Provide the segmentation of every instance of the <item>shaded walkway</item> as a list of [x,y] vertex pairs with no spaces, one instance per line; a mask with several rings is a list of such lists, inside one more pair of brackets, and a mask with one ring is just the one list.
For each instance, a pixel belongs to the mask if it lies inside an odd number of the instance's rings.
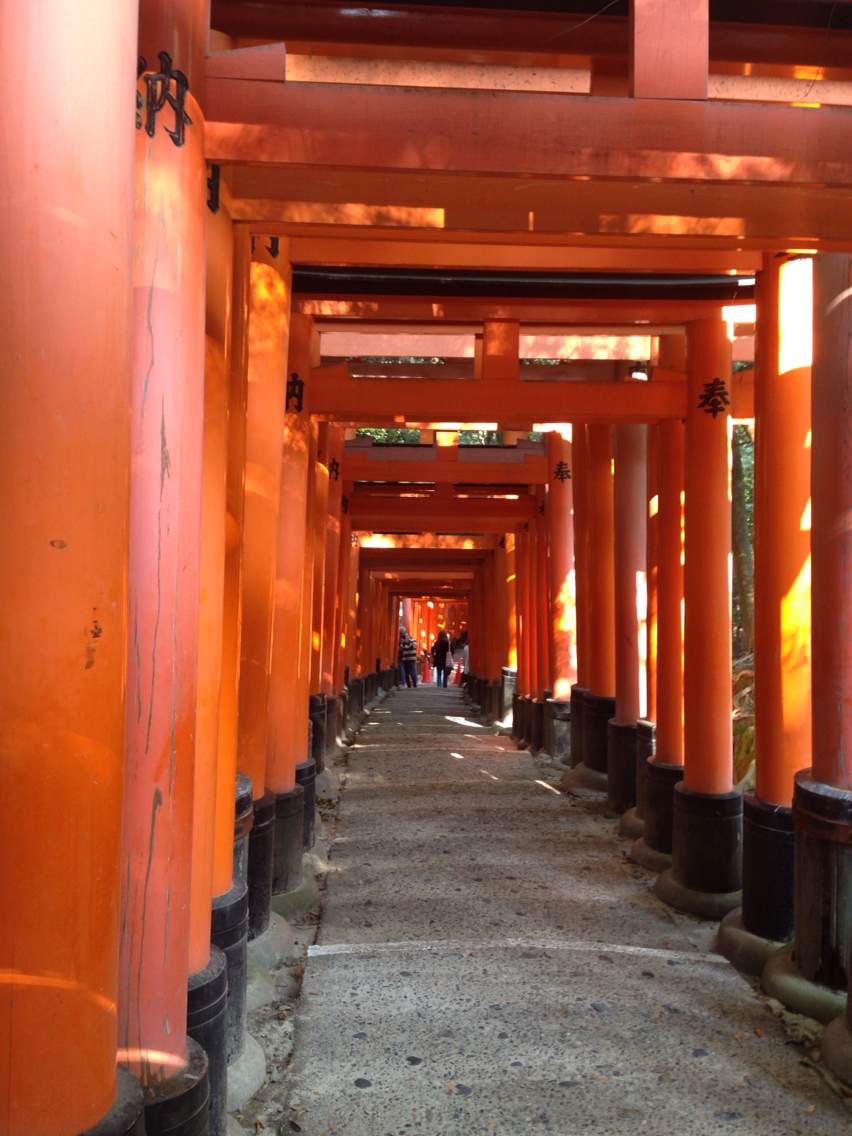
[[310,952],[297,1019],[292,1102],[297,1121],[306,1136],[383,1136],[392,1134],[683,1133],[836,1133],[849,1115],[785,1039],[780,1026],[724,960],[706,952],[713,926],[672,914],[649,893],[648,876],[626,860],[601,803],[562,796],[550,788],[528,753],[518,753],[471,718],[457,690],[396,691],[369,719],[352,751],[331,858],[327,899],[317,946]]

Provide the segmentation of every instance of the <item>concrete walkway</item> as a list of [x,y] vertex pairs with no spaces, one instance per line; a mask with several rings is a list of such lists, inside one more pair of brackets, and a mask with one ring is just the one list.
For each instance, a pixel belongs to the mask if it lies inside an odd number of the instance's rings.
[[650,877],[627,861],[601,799],[565,797],[553,789],[531,759],[470,717],[457,689],[394,692],[371,716],[352,751],[332,849],[327,898],[317,944],[309,954],[297,1019],[290,1113],[304,1136],[436,1136],[570,1134],[735,1134],[835,1136],[849,1125],[849,1114],[793,1045],[749,985],[723,959],[708,952],[714,927],[670,912],[649,893]]

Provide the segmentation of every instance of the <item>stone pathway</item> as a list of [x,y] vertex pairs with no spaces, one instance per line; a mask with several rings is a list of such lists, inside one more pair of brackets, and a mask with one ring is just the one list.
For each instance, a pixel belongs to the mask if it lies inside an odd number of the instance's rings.
[[292,1129],[308,1136],[489,1136],[590,1133],[606,1136],[716,1134],[835,1136],[849,1124],[849,1113],[802,1058],[749,984],[710,950],[714,926],[670,913],[649,891],[650,877],[627,861],[601,800],[566,797],[554,789],[530,758],[471,717],[457,690],[396,691],[371,715],[351,753],[331,857],[326,901],[317,944],[310,950],[298,1012],[290,1097]]

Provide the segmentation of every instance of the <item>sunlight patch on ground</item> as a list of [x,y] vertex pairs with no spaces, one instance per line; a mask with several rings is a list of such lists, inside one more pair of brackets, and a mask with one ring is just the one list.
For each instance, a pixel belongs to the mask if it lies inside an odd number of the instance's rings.
[[458,760],[464,760],[464,758],[461,754],[454,752],[451,751],[450,756]]
[[551,785],[544,781],[536,779],[534,783],[538,785],[556,795],[561,795],[560,791],[555,788]]
[[445,719],[455,724],[467,726],[472,728],[483,729],[484,727],[482,724],[471,721],[463,717],[445,715]]

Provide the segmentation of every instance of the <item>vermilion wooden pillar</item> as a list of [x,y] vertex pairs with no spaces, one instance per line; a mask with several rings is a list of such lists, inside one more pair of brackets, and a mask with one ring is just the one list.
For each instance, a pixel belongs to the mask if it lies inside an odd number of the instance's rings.
[[335,609],[335,622],[332,671],[334,689],[343,694],[346,683],[346,667],[347,629],[349,602],[351,549],[351,517],[349,509],[353,487],[353,482],[346,482],[343,486],[340,509],[340,528]]
[[672,906],[708,917],[720,917],[740,902],[742,798],[732,787],[731,604],[729,574],[731,535],[729,472],[730,347],[721,315],[689,324],[685,488],[685,626],[684,659],[685,759],[684,778],[674,791],[672,865],[657,880],[656,893]]
[[[134,158],[133,86],[136,58],[136,3],[95,0],[83,20],[69,3],[49,0],[36,13],[30,5],[7,6],[2,17],[5,63],[0,80],[5,107],[15,109],[3,138],[4,206],[0,219],[3,277],[0,485],[3,504],[3,553],[0,557],[3,637],[0,694],[0,812],[7,845],[0,864],[0,901],[9,918],[0,942],[0,1053],[0,1130],[7,1136],[54,1136],[60,1130],[75,1134],[103,1121],[103,1132],[124,1134],[142,1110],[139,1088],[124,1127],[110,1113],[116,1096],[116,1012],[120,915],[122,801],[131,407],[130,308]],[[85,176],[87,170],[109,171],[108,179]],[[97,58],[98,67],[80,67],[83,58]]]
[[270,682],[268,695],[267,784],[275,799],[275,834],[273,858],[272,892],[276,895],[293,890],[301,884],[301,864],[305,830],[312,832],[312,816],[305,816],[305,793],[296,775],[308,782],[314,771],[307,767],[308,693],[303,654],[300,648],[307,520],[307,503],[310,451],[310,431],[301,378],[310,370],[311,320],[305,316],[293,315],[290,327],[280,481],[280,496]]
[[141,5],[138,49],[144,71],[138,83],[136,219],[133,295],[135,316],[129,590],[130,640],[128,663],[127,763],[122,874],[126,890],[118,1026],[121,1059],[139,1074],[145,1088],[149,1130],[157,1132],[178,1099],[190,1114],[207,1109],[206,1055],[187,1039],[187,982],[189,973],[190,891],[199,610],[204,368],[206,178],[203,113],[194,93],[206,29],[197,4],[147,0]]
[[607,745],[608,723],[615,711],[615,628],[614,531],[612,459],[612,428],[606,425],[592,424],[587,427],[586,499],[588,544],[587,555],[587,633],[590,649],[588,691],[583,700],[583,765],[593,773],[598,784],[604,788],[607,769]]
[[772,944],[789,940],[793,927],[793,835],[792,802],[795,772],[809,765],[811,737],[810,596],[810,405],[813,311],[811,261],[766,255],[759,278],[755,394],[754,561],[755,621],[755,726],[756,788],[744,798],[743,906],[726,916],[720,936],[721,949],[753,973],[760,973]]
[[329,427],[327,461],[329,473],[328,511],[324,529],[325,541],[325,555],[323,611],[322,672],[321,682],[323,691],[330,699],[336,695],[336,686],[334,672],[335,644],[335,631],[337,626],[338,580],[341,534],[341,505],[343,493],[342,470],[343,446],[343,429],[333,423]]
[[577,680],[576,629],[576,579],[574,567],[574,549],[572,475],[572,442],[555,429],[547,434],[549,550],[551,608],[551,637],[554,699],[566,701],[570,698],[571,688]]
[[644,714],[646,699],[644,659],[640,656],[646,605],[647,427],[637,424],[620,424],[615,429],[615,459],[614,504],[615,532],[616,700],[615,715],[608,725],[608,796],[610,807],[621,814],[636,804],[636,767],[638,752],[638,721]]
[[[771,957],[764,972],[764,986],[793,1008],[824,1021],[843,1010],[841,999],[849,984],[852,929],[849,900],[852,871],[852,524],[852,255],[828,254],[816,257],[813,268],[814,303],[812,393],[811,502],[812,606],[812,764],[795,775],[793,806],[795,833],[794,926],[792,960],[782,954]],[[825,1038],[824,1051],[830,1062],[847,1080],[852,1079],[852,1041],[847,1020]]]
[[644,652],[646,694],[645,719],[652,722],[656,721],[657,707],[658,582],[659,538],[659,425],[649,425],[647,429],[646,527],[645,581],[646,585],[646,621]]
[[588,472],[587,428],[585,424],[575,422],[572,426],[572,491],[577,667],[577,678],[571,689],[570,702],[570,742],[569,763],[575,765],[581,763],[583,755],[583,734],[584,700],[588,687],[591,663],[592,641],[589,633],[588,586],[588,526],[587,522]]

